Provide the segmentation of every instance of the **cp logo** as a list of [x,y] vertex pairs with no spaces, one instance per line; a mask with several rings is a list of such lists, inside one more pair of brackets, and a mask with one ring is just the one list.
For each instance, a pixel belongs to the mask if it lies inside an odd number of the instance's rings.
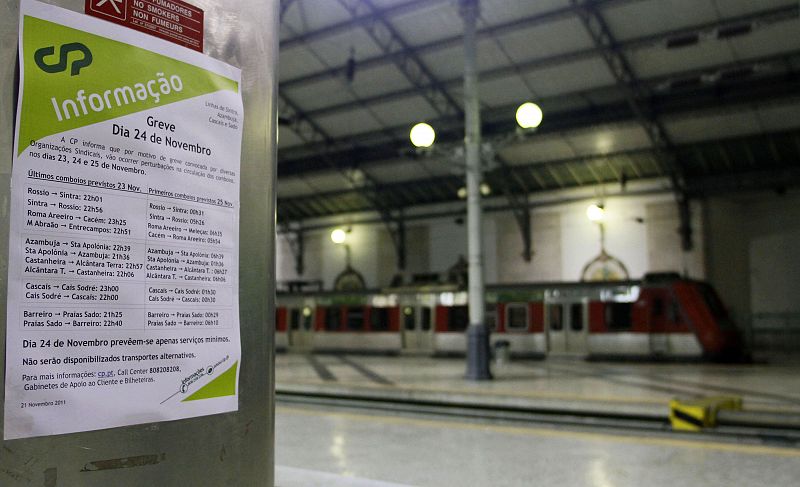
[[34,60],[39,68],[48,73],[57,73],[65,71],[67,68],[68,57],[70,52],[78,52],[82,54],[82,57],[73,61],[70,70],[70,75],[73,76],[77,75],[81,69],[87,67],[91,64],[93,59],[91,51],[83,44],[79,43],[69,43],[61,46],[59,52],[59,60],[54,64],[50,64],[46,63],[44,58],[55,54],[55,47],[51,46],[38,49],[34,54]]

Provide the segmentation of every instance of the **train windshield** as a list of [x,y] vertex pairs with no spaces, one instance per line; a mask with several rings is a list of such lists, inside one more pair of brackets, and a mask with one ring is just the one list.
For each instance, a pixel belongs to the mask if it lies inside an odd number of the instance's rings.
[[702,283],[698,285],[700,292],[712,315],[723,329],[729,328],[733,328],[733,324],[729,317],[726,309],[717,294],[711,286],[707,284]]

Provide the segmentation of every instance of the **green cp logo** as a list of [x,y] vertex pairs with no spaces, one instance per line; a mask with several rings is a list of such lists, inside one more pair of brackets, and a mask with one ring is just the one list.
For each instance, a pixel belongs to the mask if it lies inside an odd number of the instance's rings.
[[37,66],[42,70],[48,73],[59,73],[66,70],[70,52],[77,52],[81,54],[81,57],[72,61],[70,68],[70,76],[78,75],[81,69],[87,67],[92,63],[93,57],[91,52],[84,44],[75,42],[62,45],[59,50],[59,57],[56,63],[51,64],[45,61],[45,58],[54,55],[55,51],[55,46],[44,47],[37,50],[34,54],[34,60]]

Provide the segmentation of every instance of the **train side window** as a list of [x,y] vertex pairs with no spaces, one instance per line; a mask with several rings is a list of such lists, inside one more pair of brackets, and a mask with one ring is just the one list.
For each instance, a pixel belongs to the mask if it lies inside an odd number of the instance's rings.
[[613,302],[611,303],[606,303],[605,310],[605,321],[609,331],[624,331],[632,329],[632,322],[631,318],[632,314],[632,303],[623,303]]
[[372,308],[370,318],[371,330],[378,331],[385,331],[389,329],[389,308],[381,307],[376,308]]
[[523,303],[516,303],[507,305],[506,310],[506,326],[509,331],[526,331],[528,328],[528,306]]
[[550,330],[555,331],[561,331],[563,328],[562,306],[559,304],[552,304],[548,306],[549,316],[548,325]]
[[290,326],[291,330],[296,330],[299,328],[300,320],[300,313],[299,309],[293,307],[290,311]]
[[409,306],[403,307],[403,321],[405,330],[415,330],[415,323],[414,308]]
[[341,321],[341,311],[339,307],[327,307],[325,313],[325,331],[337,331],[340,329]]
[[347,330],[355,331],[359,331],[363,330],[364,324],[364,307],[347,307],[347,319],[346,324]]
[[495,331],[497,328],[497,304],[488,304],[487,302],[485,312],[485,323],[489,328],[490,330]]
[[465,331],[469,324],[468,306],[454,306],[449,308],[448,321],[448,331]]
[[570,327],[572,331],[579,331],[583,330],[584,326],[583,319],[583,303],[572,303],[570,309]]
[[421,311],[421,323],[420,323],[422,331],[428,331],[431,329],[432,321],[432,309],[429,307],[423,307]]

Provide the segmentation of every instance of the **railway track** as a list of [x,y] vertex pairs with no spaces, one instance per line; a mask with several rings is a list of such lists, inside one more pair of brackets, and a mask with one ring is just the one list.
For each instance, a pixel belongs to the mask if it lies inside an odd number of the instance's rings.
[[322,407],[331,410],[353,410],[392,415],[434,417],[475,422],[498,423],[532,427],[579,428],[628,435],[640,435],[645,434],[689,439],[722,441],[734,443],[745,443],[794,448],[800,448],[800,418],[794,415],[736,412],[727,412],[718,418],[718,427],[695,433],[673,431],[665,409],[663,415],[648,413],[595,411],[585,408],[566,411],[551,407],[534,407],[515,405],[503,405],[474,402],[469,403],[413,397],[386,397],[379,394],[362,394],[347,396],[334,392],[283,390],[279,387],[276,391],[277,405]]

